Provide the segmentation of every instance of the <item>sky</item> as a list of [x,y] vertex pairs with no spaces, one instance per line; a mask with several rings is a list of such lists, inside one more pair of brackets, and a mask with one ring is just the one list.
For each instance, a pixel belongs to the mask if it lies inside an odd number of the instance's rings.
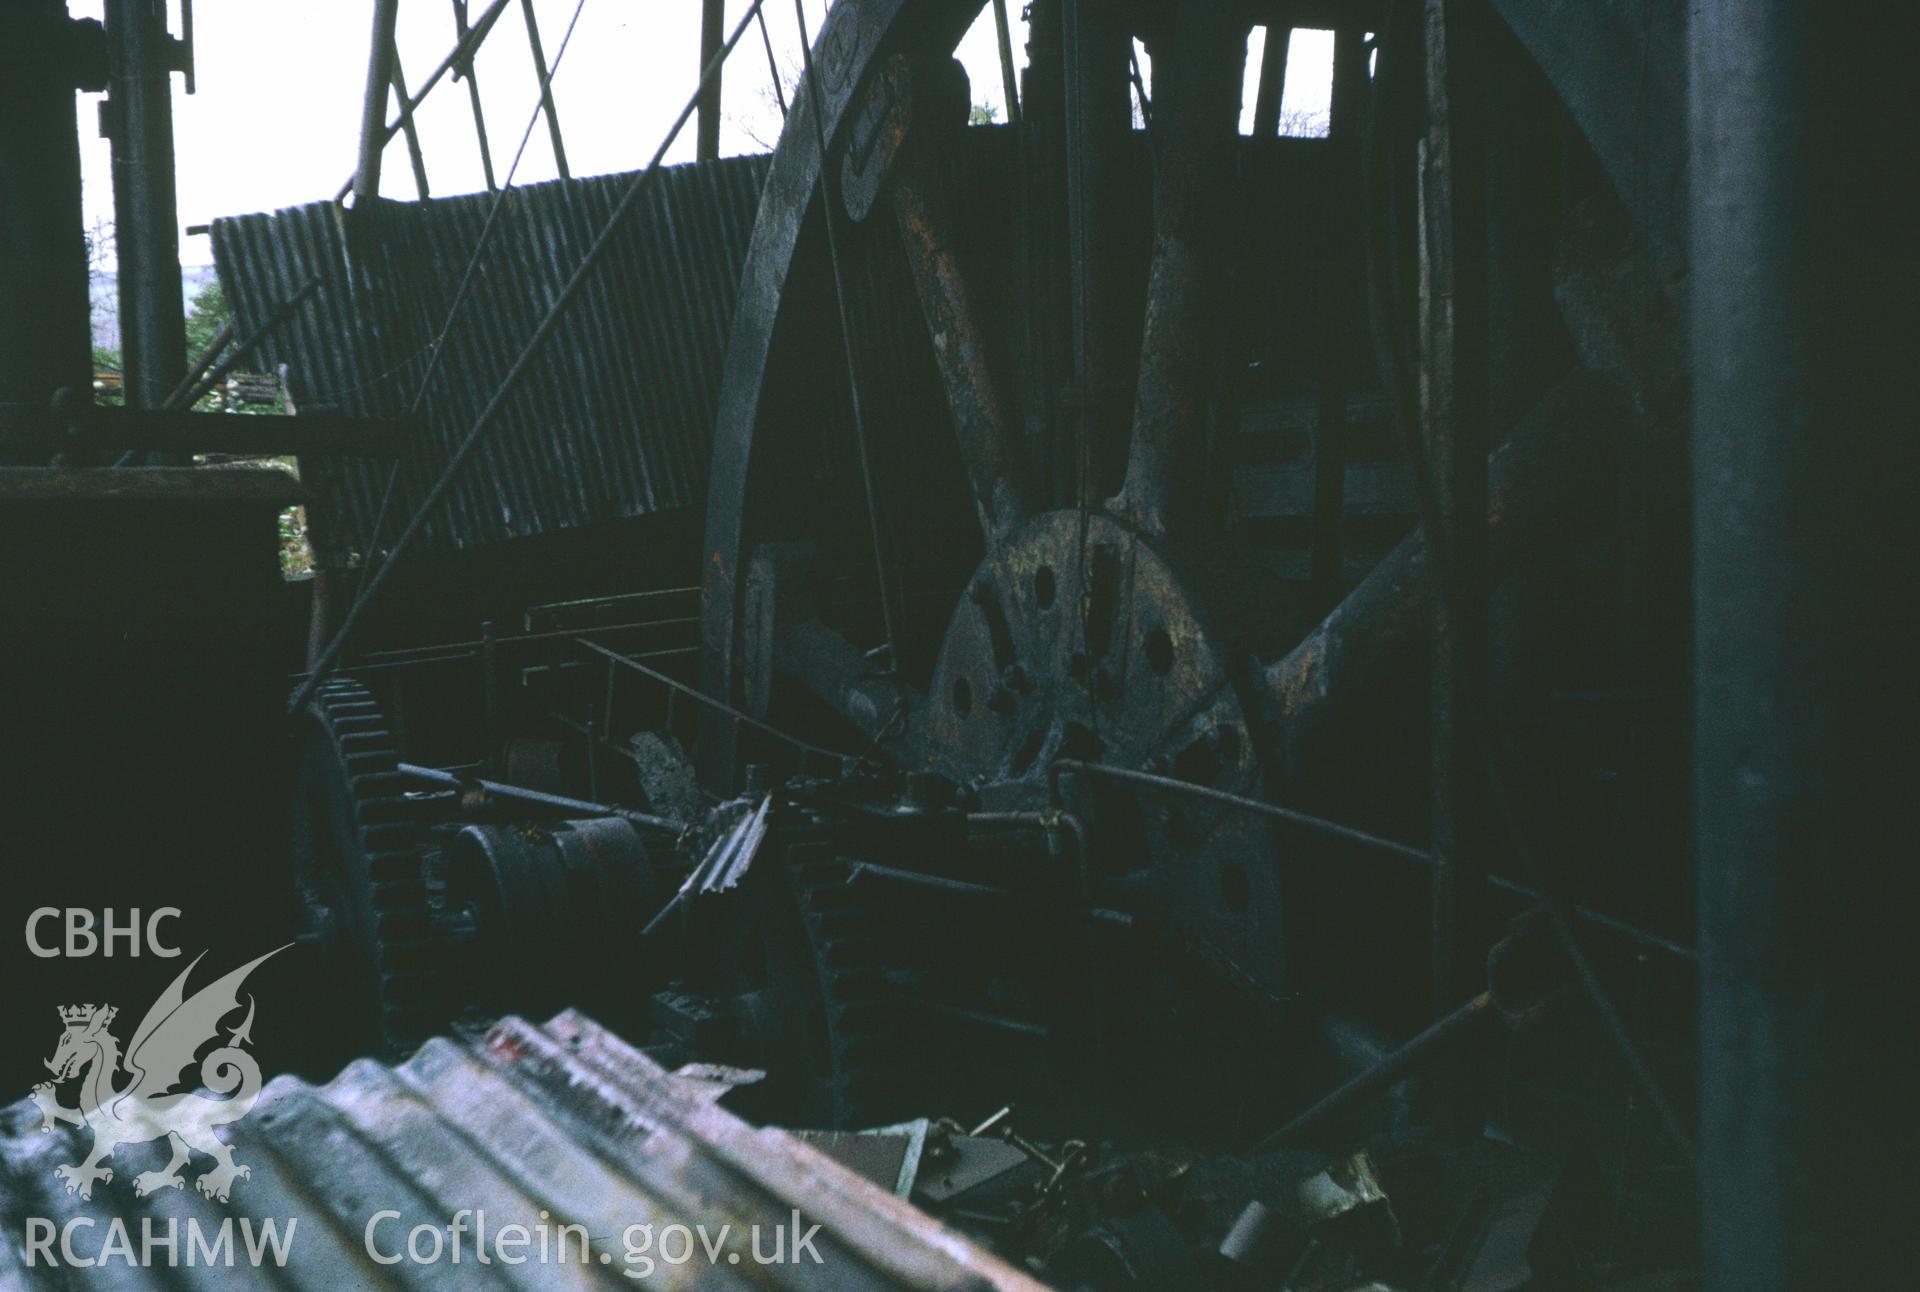
[[[220,217],[297,205],[332,196],[355,167],[373,0],[195,0],[197,94],[186,96],[181,77],[173,77],[182,263],[210,263],[210,241],[183,231]],[[574,26],[553,83],[570,169],[578,176],[644,167],[692,92],[699,76],[699,0],[534,0],[535,16],[550,63]],[[475,60],[496,173],[503,179],[539,96],[520,6],[511,3]],[[481,190],[485,186],[466,87],[447,78],[430,94],[417,115],[431,193],[440,196]],[[764,151],[777,139],[780,123],[766,50],[752,28],[727,65],[723,86],[722,154]],[[454,46],[452,0],[402,0],[397,33],[402,69],[415,89]],[[1283,114],[1296,121],[1324,114],[1331,73],[1331,33],[1302,31],[1293,34]],[[111,223],[110,155],[98,132],[98,95],[78,95],[87,224]],[[971,75],[973,98],[1006,118],[991,7],[987,6],[956,52]],[[775,58],[787,78],[801,65],[798,26],[793,0],[769,0],[765,12]],[[396,137],[383,159],[382,194],[396,199],[418,196],[403,140]],[[515,183],[553,179],[557,171],[544,120],[533,131]],[[692,161],[695,133],[691,121],[666,155],[669,162]],[[810,32],[816,36],[830,0],[803,0]],[[68,0],[73,17],[99,17],[104,0]],[[1016,62],[1024,67],[1025,30],[1012,3]],[[728,29],[747,9],[747,0],[727,0]],[[1264,29],[1255,29],[1248,49],[1256,59],[1264,43]],[[1151,91],[1151,59],[1143,59],[1143,73]],[[476,15],[488,0],[469,0]]]

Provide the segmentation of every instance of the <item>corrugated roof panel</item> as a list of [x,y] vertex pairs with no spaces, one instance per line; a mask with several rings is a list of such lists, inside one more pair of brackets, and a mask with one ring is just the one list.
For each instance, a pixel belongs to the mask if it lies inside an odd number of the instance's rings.
[[[79,1160],[89,1140],[78,1130],[41,1131],[41,1111],[27,1100],[0,1111],[0,1289],[83,1285],[111,1288],[361,1288],[605,1287],[988,1290],[1037,1292],[1041,1285],[800,1140],[777,1129],[752,1127],[719,1106],[704,1085],[673,1075],[584,1017],[568,1011],[543,1026],[509,1017],[479,1037],[434,1040],[398,1069],[358,1060],[322,1087],[284,1076],[267,1083],[251,1113],[220,1132],[250,1174],[233,1182],[230,1204],[205,1198],[189,1183],[211,1164],[197,1155],[186,1168],[189,1185],[136,1196],[134,1175],[165,1165],[165,1140],[120,1146],[109,1162],[117,1174],[84,1201],[63,1189],[54,1168]],[[256,1268],[246,1252],[271,1220],[283,1244],[284,1264]],[[235,1261],[188,1264],[190,1252],[217,1244],[224,1224]],[[529,1258],[521,1265],[500,1260],[503,1231],[517,1224],[529,1237],[503,1250]],[[123,1224],[133,1259],[115,1256],[111,1228]],[[174,1247],[147,1246],[146,1234],[172,1232]],[[461,1260],[452,1260],[454,1225],[463,1223]],[[483,1232],[492,1262],[480,1262],[475,1243]],[[778,1230],[784,1257],[770,1263]],[[819,1226],[806,1248],[793,1241]]]
[[[664,168],[646,199],[625,223],[600,268],[421,537],[421,550],[465,549],[513,538],[701,504],[716,395],[740,273],[767,168],[765,156]],[[350,214],[327,202],[214,222],[214,253],[239,332],[247,335],[312,276],[322,281],[313,298],[259,348],[262,367],[286,366],[297,405],[334,404],[355,415],[393,415],[406,411],[428,371],[431,348],[481,238],[494,199],[479,194],[411,203],[380,201]],[[516,188],[507,194],[463,305],[427,384],[424,441],[405,461],[384,536],[390,541],[481,410],[610,215],[630,175],[614,175]],[[388,464],[345,460],[304,462],[317,556],[337,565],[366,541],[386,485]]]

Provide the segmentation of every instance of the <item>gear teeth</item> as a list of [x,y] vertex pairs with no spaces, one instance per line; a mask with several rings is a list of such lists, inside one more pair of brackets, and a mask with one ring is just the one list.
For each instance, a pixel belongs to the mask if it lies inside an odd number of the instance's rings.
[[370,909],[363,914],[373,936],[378,1030],[383,1047],[396,1056],[410,1052],[433,1031],[434,957],[422,854],[417,842],[420,822],[418,808],[402,794],[408,781],[397,770],[398,757],[390,727],[376,700],[362,684],[348,676],[336,676],[319,686],[308,710],[331,746],[352,800],[349,817],[358,836],[360,864],[366,872],[353,878],[352,891],[364,892]]
[[883,940],[873,935],[873,915],[861,893],[846,883],[852,866],[817,848],[799,845],[789,853],[790,869],[802,918],[811,943],[823,1001],[831,1070],[833,1124],[844,1129],[873,1125],[888,1119],[887,1101],[897,1047],[896,1010],[885,973]]

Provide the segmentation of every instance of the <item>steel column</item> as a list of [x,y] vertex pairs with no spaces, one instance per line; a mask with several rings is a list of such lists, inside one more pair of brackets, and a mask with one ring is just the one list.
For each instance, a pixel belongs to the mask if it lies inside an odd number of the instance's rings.
[[356,203],[378,196],[383,151],[390,134],[387,128],[386,105],[396,63],[395,30],[399,0],[375,0],[367,77],[363,104],[358,165],[353,183],[353,192]]
[[1729,1291],[1905,1285],[1920,1257],[1912,1211],[1913,1144],[1920,1143],[1913,1086],[1913,1028],[1898,1001],[1916,977],[1912,801],[1920,616],[1915,613],[1913,490],[1920,473],[1912,372],[1920,267],[1914,236],[1920,203],[1896,174],[1909,166],[1920,113],[1905,71],[1920,54],[1920,20],[1910,7],[1844,15],[1785,0],[1698,0],[1689,28],[1694,506],[1694,828],[1703,966],[1700,1025],[1705,1287]]
[[166,26],[166,0],[109,0],[105,9],[110,50],[110,90],[106,118],[111,139],[120,315],[127,406],[158,410],[184,375],[187,364],[175,181],[175,161],[171,104],[171,76],[179,61]]
[[[701,94],[696,124],[696,158],[702,161],[718,159],[722,78],[717,74],[706,85]],[[700,67],[704,69],[718,51],[724,38],[724,0],[702,0],[702,17],[700,41]],[[780,88],[776,79],[776,92]]]
[[1490,828],[1483,750],[1475,737],[1475,716],[1487,712],[1488,418],[1484,84],[1480,75],[1488,19],[1483,0],[1427,0],[1426,37],[1428,123],[1421,190],[1424,221],[1422,402],[1425,438],[1449,559],[1453,596],[1435,601],[1432,658],[1432,849],[1437,859],[1432,897],[1432,956],[1434,1015],[1443,1015],[1476,986],[1490,936],[1483,899]]

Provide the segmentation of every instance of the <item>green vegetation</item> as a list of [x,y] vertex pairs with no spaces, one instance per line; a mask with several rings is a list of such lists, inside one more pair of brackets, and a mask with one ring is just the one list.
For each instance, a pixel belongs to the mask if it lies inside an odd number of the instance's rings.
[[196,292],[189,304],[189,309],[186,321],[186,352],[190,362],[205,352],[223,326],[231,321],[231,314],[219,282],[216,277]]
[[121,381],[123,363],[121,351],[95,346],[92,351],[94,397],[96,402],[103,405],[119,406],[124,403],[124,390]]
[[283,577],[290,579],[310,575],[314,567],[314,557],[307,529],[304,506],[294,506],[283,511],[278,518],[279,550]]
[[[186,322],[187,353],[191,362],[198,359],[212,345],[222,327],[231,322],[231,312],[217,277],[194,294]],[[283,576],[291,578],[309,575],[313,568],[313,554],[308,535],[304,507],[298,506],[285,509],[278,518],[279,557]],[[194,404],[197,411],[242,414],[285,413],[285,397],[276,384],[272,403],[253,403],[233,392],[224,382]],[[290,456],[258,460],[257,465],[298,474],[298,462]]]

